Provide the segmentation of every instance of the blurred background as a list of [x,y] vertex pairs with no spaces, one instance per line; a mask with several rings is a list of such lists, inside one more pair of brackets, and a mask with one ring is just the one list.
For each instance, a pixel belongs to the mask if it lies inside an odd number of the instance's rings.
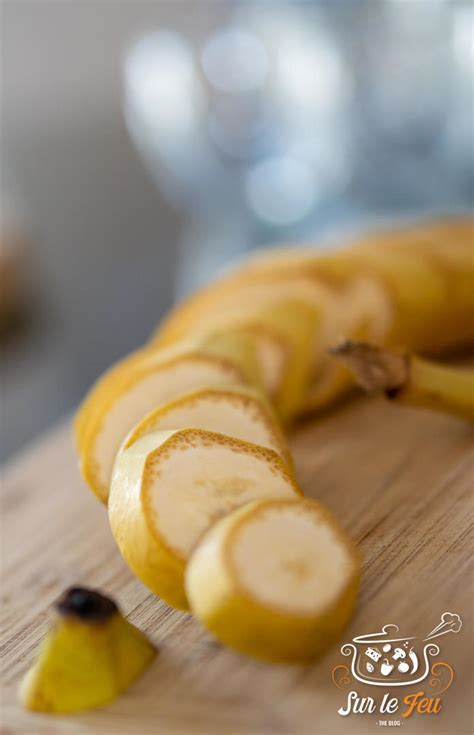
[[4,0],[1,8],[0,340],[1,416],[0,459],[5,459],[75,406],[96,376],[115,359],[142,343],[172,303],[255,247],[282,241],[336,242],[345,234],[374,224],[436,212],[443,213],[473,208],[474,189],[474,5],[456,0],[318,0],[304,2],[201,0],[127,0]]

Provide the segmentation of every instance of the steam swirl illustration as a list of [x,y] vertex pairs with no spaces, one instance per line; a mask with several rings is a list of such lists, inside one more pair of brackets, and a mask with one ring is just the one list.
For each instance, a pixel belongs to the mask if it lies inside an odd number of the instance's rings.
[[462,620],[458,614],[449,612],[444,612],[441,617],[441,621],[428,635],[424,640],[427,641],[431,639],[445,634],[450,632],[457,633],[462,629]]

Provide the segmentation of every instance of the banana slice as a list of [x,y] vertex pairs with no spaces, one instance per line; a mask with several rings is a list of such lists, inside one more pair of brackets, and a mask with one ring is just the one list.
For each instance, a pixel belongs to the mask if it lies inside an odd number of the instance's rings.
[[291,468],[292,460],[285,438],[273,410],[259,392],[249,387],[229,387],[204,387],[187,393],[153,410],[138,423],[130,433],[124,443],[123,448],[127,449],[143,436],[160,431],[184,429],[189,427],[217,432],[269,448],[279,453]]
[[163,363],[190,353],[201,355],[205,357],[220,358],[230,363],[240,371],[242,379],[256,385],[261,385],[259,361],[256,354],[255,342],[248,333],[226,333],[222,332],[214,334],[203,333],[164,349],[158,348],[156,344],[151,343],[135,351],[119,361],[103,374],[91,388],[75,414],[74,429],[77,447],[80,450],[95,417],[100,414],[102,407],[108,400],[110,395],[136,366],[141,369],[144,364]]
[[227,293],[222,294],[217,309],[209,293],[210,302],[199,303],[190,313],[185,310],[180,318],[180,311],[156,336],[157,344],[168,344],[177,338],[195,331],[214,333],[221,330],[251,333],[255,339],[256,357],[260,368],[261,382],[267,394],[271,398],[279,415],[285,422],[290,420],[298,413],[310,381],[314,363],[321,356],[325,343],[324,334],[325,322],[320,318],[323,313],[330,315],[331,321],[337,310],[337,302],[329,288],[303,276],[295,278],[265,278],[242,283]]
[[[236,271],[203,289],[175,309],[159,328],[158,337],[160,344],[169,343],[192,331],[205,315],[218,311],[228,303],[252,304],[254,291],[272,289],[276,299],[278,290],[284,298],[297,298],[298,282],[303,292],[311,282],[313,290],[323,289],[330,296],[321,303],[326,304],[326,313],[333,310],[335,297],[356,278],[365,277],[377,282],[392,306],[392,328],[387,336],[387,345],[403,344],[417,351],[439,352],[457,344],[470,341],[473,337],[472,307],[474,299],[472,285],[473,269],[472,246],[474,219],[466,218],[425,221],[411,226],[373,232],[338,250],[323,250],[315,248],[288,248],[268,249],[253,256]],[[335,331],[332,342],[342,336],[340,330]],[[433,322],[439,327],[433,332]]]
[[79,449],[81,471],[87,483],[100,500],[107,501],[114,460],[124,438],[137,422],[152,409],[188,391],[206,385],[239,385],[248,381],[250,373],[243,368],[242,361],[246,357],[243,351],[233,361],[229,356],[202,345],[197,347],[181,345],[179,349],[166,351],[154,350],[141,351],[135,356],[126,358],[120,365],[112,369],[92,390],[91,396],[86,399],[87,406],[80,418],[76,436]]
[[[385,338],[393,322],[392,304],[384,285],[372,277],[358,274],[360,270],[350,258],[335,254],[323,256],[316,251],[306,251],[294,259],[287,249],[288,262],[282,260],[282,268],[234,277],[234,281],[220,283],[198,294],[175,311],[158,331],[156,338],[158,344],[167,344],[195,329],[208,330],[259,325],[260,330],[279,334],[280,340],[269,347],[256,335],[257,354],[265,387],[283,421],[291,421],[295,416],[323,408],[335,398],[342,396],[353,387],[353,380],[349,372],[327,356],[327,349],[347,334],[357,338],[369,338],[381,343]],[[270,375],[271,386],[264,379]],[[315,373],[313,387],[311,373]]]
[[301,273],[290,275],[284,273],[272,274],[261,273],[254,277],[237,275],[210,285],[193,296],[175,309],[159,327],[153,336],[153,342],[160,346],[166,346],[174,343],[203,328],[208,328],[211,323],[214,328],[227,325],[232,314],[248,320],[258,314],[269,313],[282,302],[301,301],[318,310],[326,305],[333,295],[331,287]]
[[271,661],[292,663],[310,661],[323,652],[338,636],[350,618],[356,601],[360,575],[360,560],[352,542],[327,509],[312,500],[263,499],[249,503],[220,520],[205,535],[190,558],[186,572],[186,591],[192,612],[223,643],[243,653]]
[[271,324],[269,320],[256,317],[250,309],[240,308],[224,316],[220,311],[211,315],[200,324],[197,333],[197,339],[216,341],[219,343],[222,339],[240,341],[245,345],[252,356],[252,369],[245,372],[267,397],[272,398],[277,394],[286,373],[290,359],[290,347],[280,328]]
[[52,713],[70,713],[102,706],[114,699],[123,691],[129,687],[151,662],[156,654],[156,650],[145,635],[123,618],[114,602],[95,591],[83,588],[69,588],[56,603],[56,614],[54,623],[41,646],[38,659],[22,681],[20,688],[20,700],[24,707],[31,710]]
[[[315,347],[320,339],[319,329],[321,309],[308,301],[295,299],[276,302],[269,311],[246,307],[227,313],[219,311],[217,317],[213,314],[205,320],[206,328],[214,335],[216,317],[223,330],[225,325],[226,334],[239,333],[247,335],[255,341],[255,355],[259,365],[259,370],[264,388],[271,398],[277,412],[284,422],[288,422],[298,413],[310,382],[313,366]],[[269,348],[269,338],[273,340]]]
[[271,399],[276,395],[282,383],[287,370],[289,359],[289,347],[280,330],[268,324],[250,320],[241,325],[240,330],[253,338],[255,346],[255,354],[260,370],[262,387],[265,394]]
[[286,363],[273,397],[273,401],[277,412],[284,422],[289,422],[298,414],[304,401],[305,395],[310,382],[313,367],[315,348],[320,339],[321,313],[321,308],[312,303],[296,300],[276,303],[271,311],[262,314],[262,323],[278,331],[286,347]]
[[283,459],[273,450],[218,433],[188,428],[175,431],[164,431],[144,436],[119,454],[115,465],[109,500],[109,518],[113,534],[123,556],[135,574],[157,594],[170,604],[181,609],[188,609],[184,586],[184,569],[191,550],[202,533],[216,520],[238,506],[255,498],[268,497],[289,498],[301,493]]
[[110,394],[113,385],[115,381],[119,382],[123,377],[126,372],[128,364],[133,370],[133,365],[140,362],[148,353],[153,354],[156,348],[151,345],[141,348],[130,354],[113,365],[100,376],[95,382],[81,403],[75,414],[74,421],[74,435],[77,449],[80,451],[89,429],[101,403],[101,399],[105,399]]

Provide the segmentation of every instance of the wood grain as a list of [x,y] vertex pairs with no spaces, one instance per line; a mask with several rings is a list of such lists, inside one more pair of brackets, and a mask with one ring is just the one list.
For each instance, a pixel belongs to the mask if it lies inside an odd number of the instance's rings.
[[[379,714],[340,717],[337,712],[347,698],[331,681],[331,668],[345,662],[337,645],[323,660],[308,668],[264,665],[230,652],[215,643],[189,615],[174,611],[157,599],[127,570],[110,535],[106,512],[84,487],[76,467],[69,427],[64,425],[21,456],[6,472],[2,485],[2,608],[1,661],[3,735],[15,733],[38,735],[61,733],[96,735],[168,734],[299,735],[376,732]],[[443,709],[439,715],[414,715],[403,723],[403,731],[453,734],[470,733],[472,573],[469,569],[473,466],[473,435],[470,426],[446,417],[392,406],[382,401],[361,399],[298,429],[291,439],[299,477],[306,494],[323,500],[343,522],[361,547],[366,562],[358,612],[341,643],[361,634],[378,630],[385,623],[398,623],[405,635],[426,635],[446,609],[460,613],[464,623],[461,633],[441,638],[443,658],[455,668],[455,682],[443,696]],[[24,712],[16,702],[17,683],[28,667],[47,626],[49,607],[65,586],[75,583],[97,586],[116,597],[126,615],[150,635],[162,651],[153,666],[123,697],[104,709],[72,717],[50,717]],[[361,695],[374,695],[374,687],[356,685]],[[403,696],[419,688],[403,689]]]

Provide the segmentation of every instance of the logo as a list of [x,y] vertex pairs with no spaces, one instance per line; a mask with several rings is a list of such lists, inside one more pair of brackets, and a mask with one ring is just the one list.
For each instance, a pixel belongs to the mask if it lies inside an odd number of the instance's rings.
[[[387,692],[378,706],[378,712],[392,714],[400,709],[401,704],[407,705],[401,717],[408,717],[414,712],[434,714],[441,710],[441,702],[439,695],[450,687],[454,678],[454,670],[448,662],[437,660],[441,653],[439,638],[450,633],[458,633],[462,627],[462,621],[458,613],[444,612],[439,623],[423,638],[415,636],[400,636],[398,624],[385,624],[379,632],[359,635],[341,647],[341,655],[350,658],[349,665],[339,664],[332,668],[332,681],[340,690],[349,691],[346,706],[337,710],[341,716],[377,711],[377,703],[374,697],[360,697],[353,688],[357,682],[374,687],[397,688],[420,684],[426,680],[423,690],[406,696],[403,701]],[[381,721],[377,724],[396,724]]]

